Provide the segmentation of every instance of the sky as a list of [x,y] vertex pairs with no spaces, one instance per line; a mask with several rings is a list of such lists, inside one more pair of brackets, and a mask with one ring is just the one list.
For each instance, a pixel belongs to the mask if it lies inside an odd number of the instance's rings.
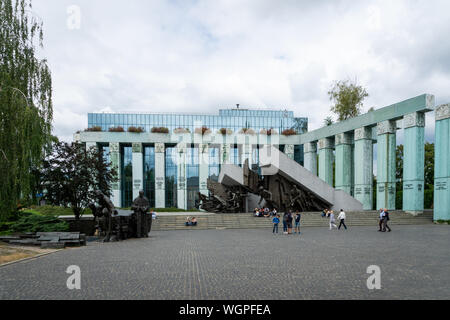
[[[448,36],[450,29],[450,1],[345,1],[255,0],[155,1],[133,0],[122,1],[88,0],[33,0],[32,13],[44,22],[44,47],[39,54],[46,58],[52,72],[54,112],[54,132],[61,140],[72,141],[74,132],[87,128],[87,112],[172,112],[216,114],[219,108],[230,108],[239,103],[242,107],[292,110],[296,116],[309,118],[309,131],[322,127],[324,118],[330,115],[330,103],[327,93],[335,80],[355,80],[366,89],[370,96],[364,101],[364,112],[372,106],[376,109],[426,93],[435,95],[437,105],[450,102],[450,42]],[[434,141],[434,113],[429,112],[426,119],[426,140]],[[401,132],[397,141],[403,140]]]

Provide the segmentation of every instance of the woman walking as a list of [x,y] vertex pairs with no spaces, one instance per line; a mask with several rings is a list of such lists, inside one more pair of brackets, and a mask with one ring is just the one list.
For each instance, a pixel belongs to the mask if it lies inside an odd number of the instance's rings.
[[329,230],[332,230],[333,227],[337,229],[338,228],[335,222],[335,218],[334,213],[331,209],[331,211],[329,211]]

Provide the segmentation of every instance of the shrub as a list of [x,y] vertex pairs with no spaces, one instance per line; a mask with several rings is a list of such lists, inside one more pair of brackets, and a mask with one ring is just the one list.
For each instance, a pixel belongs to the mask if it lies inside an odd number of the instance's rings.
[[279,133],[274,129],[270,128],[272,129],[266,130],[267,129],[262,129],[260,132],[260,134],[264,134],[269,136],[274,135]]
[[293,129],[286,129],[282,131],[282,135],[288,136],[295,135],[298,133]]
[[223,135],[230,135],[234,132],[230,129],[224,128],[222,128],[218,130],[218,134],[219,133]]
[[165,133],[165,134],[169,133],[169,129],[165,127],[153,127],[151,130],[152,133]]
[[143,127],[136,127],[132,126],[128,128],[128,132],[137,133],[141,133],[145,131]]
[[187,128],[182,128],[180,127],[175,129],[172,131],[176,134],[190,133],[190,130]]
[[85,129],[84,131],[87,132],[101,132],[102,130],[103,129],[99,126],[93,126],[93,127]]
[[252,135],[256,133],[255,132],[253,129],[249,128],[242,128],[239,132],[239,133],[244,134],[248,134]]
[[195,129],[195,133],[203,135],[211,133],[211,131],[208,127],[204,126],[200,128],[197,128]]
[[425,189],[424,192],[424,208],[427,209],[431,209],[433,208],[433,204],[434,198],[433,189]]
[[[36,214],[44,215],[57,216],[73,216],[74,214],[72,208],[59,206],[46,205],[44,206],[32,206],[28,209],[25,209],[24,212],[28,212]],[[92,213],[90,209],[86,208],[83,213],[84,214],[90,214]]]
[[124,127],[119,126],[117,127],[111,127],[107,130],[110,132],[124,132],[126,131],[122,128]]
[[13,233],[36,232],[64,232],[69,231],[69,224],[66,222],[59,219],[55,216],[51,215],[41,215],[29,212],[24,211],[19,214],[20,216],[18,220],[13,222],[9,225],[9,232]]

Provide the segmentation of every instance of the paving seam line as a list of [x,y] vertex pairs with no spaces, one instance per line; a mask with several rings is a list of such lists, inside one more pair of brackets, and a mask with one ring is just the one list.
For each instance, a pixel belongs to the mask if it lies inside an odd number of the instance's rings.
[[2,267],[16,263],[22,262],[28,260],[41,257],[47,255],[60,251],[65,249],[56,249],[56,250],[51,252],[43,253],[30,257],[23,258],[18,260],[8,262],[1,264],[0,263],[0,268]]

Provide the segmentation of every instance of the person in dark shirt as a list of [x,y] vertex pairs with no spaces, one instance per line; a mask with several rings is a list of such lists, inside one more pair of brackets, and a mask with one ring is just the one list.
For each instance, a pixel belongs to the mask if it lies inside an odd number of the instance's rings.
[[298,210],[297,212],[296,210],[295,219],[295,224],[294,233],[296,233],[300,234],[300,225],[301,215]]

